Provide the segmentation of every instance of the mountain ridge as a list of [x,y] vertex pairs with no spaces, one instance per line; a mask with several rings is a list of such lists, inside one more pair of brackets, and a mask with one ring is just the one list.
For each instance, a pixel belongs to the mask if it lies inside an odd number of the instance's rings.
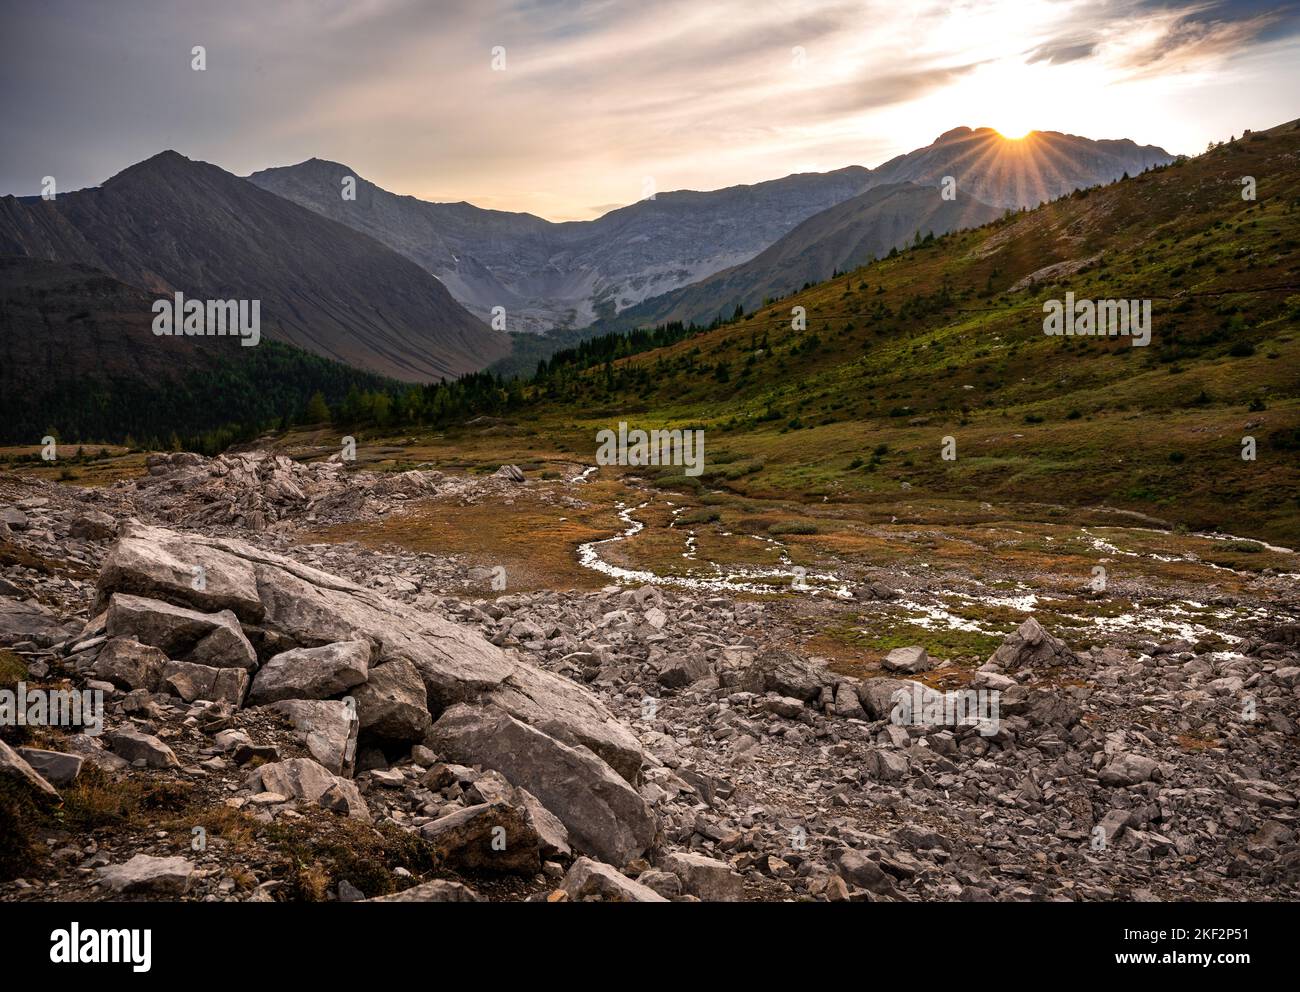
[[350,365],[408,381],[430,381],[479,369],[507,352],[507,341],[461,308],[438,280],[376,240],[270,193],[211,164],[191,160],[168,149],[123,170],[100,186],[62,194],[52,201],[22,202],[13,197],[0,198],[0,252],[91,265],[129,284],[160,295],[182,290],[188,298],[260,298],[266,335]]

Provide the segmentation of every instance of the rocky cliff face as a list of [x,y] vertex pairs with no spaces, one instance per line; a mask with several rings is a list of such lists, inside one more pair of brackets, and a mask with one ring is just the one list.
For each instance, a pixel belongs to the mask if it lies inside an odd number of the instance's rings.
[[[666,192],[586,222],[551,223],[533,215],[484,210],[467,203],[432,203],[387,192],[340,164],[314,159],[294,166],[264,170],[249,177],[250,182],[376,238],[437,276],[461,303],[486,320],[495,306],[505,307],[509,331],[544,331],[556,327],[577,327],[750,258],[806,218],[867,188],[869,170],[853,167],[826,174],[794,175],[775,181],[708,192]],[[343,178],[356,178],[356,200],[342,199]]]
[[1002,211],[967,195],[945,201],[937,188],[904,183],[893,183],[873,188],[811,217],[754,258],[693,284],[646,301],[625,311],[618,321],[629,326],[655,325],[675,321],[705,325],[718,316],[729,318],[738,304],[749,312],[766,300],[782,297],[809,283],[824,281],[834,273],[848,271],[912,242],[917,235],[941,234],[986,223],[997,218]]

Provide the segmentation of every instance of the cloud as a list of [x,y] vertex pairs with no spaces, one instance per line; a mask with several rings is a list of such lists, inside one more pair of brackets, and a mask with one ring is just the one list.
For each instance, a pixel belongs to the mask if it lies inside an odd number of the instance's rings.
[[[342,161],[384,187],[430,199],[461,200],[559,218],[590,216],[605,204],[637,200],[644,176],[653,176],[659,189],[712,188],[757,181],[804,169],[876,164],[959,124],[989,123],[1004,101],[1034,99],[1035,125],[1082,132],[1105,109],[1109,126],[1145,142],[1170,79],[1200,75],[1272,45],[1285,54],[1295,34],[1294,4],[1204,2],[1173,6],[1142,0],[920,0],[903,5],[877,0],[438,0],[223,0],[48,1],[7,10],[0,55],[0,192],[37,193],[42,175],[56,175],[61,190],[94,183],[167,146],[241,174],[315,156]],[[1294,92],[1294,72],[1279,55],[1266,66],[1268,93]],[[191,72],[189,51],[195,43],[207,47],[208,71]],[[1027,92],[1021,79],[1055,83],[1047,97]],[[496,45],[506,50],[506,71],[491,68]]]

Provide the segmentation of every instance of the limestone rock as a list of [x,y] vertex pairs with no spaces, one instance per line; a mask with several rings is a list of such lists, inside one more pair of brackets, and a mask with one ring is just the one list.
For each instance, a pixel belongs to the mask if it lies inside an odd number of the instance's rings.
[[53,798],[59,798],[57,790],[41,774],[36,771],[24,757],[4,742],[0,740],[0,773],[23,781],[38,791]]
[[286,716],[301,735],[306,746],[313,757],[330,772],[349,778],[353,772],[359,723],[355,709],[343,701],[321,700],[280,700],[268,707]]
[[744,879],[724,862],[698,854],[686,852],[667,854],[660,862],[661,867],[679,877],[686,892],[708,902],[730,902],[741,901],[744,896]]
[[536,873],[540,868],[539,839],[522,809],[507,802],[490,802],[464,807],[421,826],[421,836],[433,846],[447,863],[463,868],[505,872]]
[[595,855],[609,862],[622,864],[644,852],[653,841],[657,828],[655,815],[637,792],[589,750],[570,746],[496,708],[462,704],[449,708],[432,727],[431,743],[442,755],[466,764],[475,764],[500,771],[512,784],[531,793],[564,824],[575,849]]
[[314,648],[298,648],[280,653],[269,659],[256,673],[249,696],[249,705],[258,705],[284,699],[325,699],[340,695],[365,682],[368,676],[371,648],[368,641],[356,640],[335,643]]
[[359,718],[361,737],[392,743],[416,743],[424,741],[433,723],[428,709],[425,685],[414,665],[404,659],[395,659],[370,670],[368,681],[356,687],[353,693]]
[[315,760],[305,758],[297,758],[259,766],[250,777],[250,785],[255,791],[272,792],[323,805],[354,818],[369,822],[371,818],[367,805],[353,782],[335,775]]
[[161,683],[164,690],[188,702],[200,699],[216,702],[227,702],[236,707],[241,705],[249,685],[249,673],[241,668],[219,668],[188,662],[172,662],[165,664]]
[[169,660],[166,654],[158,648],[142,644],[131,637],[114,637],[102,646],[92,668],[96,676],[124,690],[144,689],[151,692],[157,690],[163,671]]
[[218,667],[256,668],[256,653],[241,629],[234,614],[228,611],[208,614],[135,595],[117,594],[110,599],[106,626],[110,635],[132,637],[144,644],[158,647],[170,657]]
[[129,726],[105,733],[105,739],[110,748],[118,755],[129,762],[144,761],[148,768],[166,768],[179,767],[180,763],[171,748],[157,737],[137,731]]
[[664,897],[652,889],[625,876],[610,866],[582,856],[575,861],[562,880],[560,888],[572,900],[582,900],[596,898],[610,902],[669,902]]
[[1023,667],[1041,667],[1076,664],[1078,658],[1062,641],[1048,633],[1035,618],[1030,617],[1014,632],[1006,637],[1004,641],[989,658],[988,662],[1005,671],[1010,671]]
[[144,854],[137,854],[124,864],[102,867],[98,869],[101,882],[117,894],[146,893],[156,896],[182,896],[190,889],[194,876],[194,865],[184,857],[157,857]]

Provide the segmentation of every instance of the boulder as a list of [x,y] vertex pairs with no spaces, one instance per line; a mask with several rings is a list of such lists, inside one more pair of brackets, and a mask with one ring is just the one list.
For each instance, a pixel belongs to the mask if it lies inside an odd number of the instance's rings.
[[1023,667],[1044,667],[1076,664],[1078,659],[1065,643],[1047,632],[1034,618],[1030,617],[1014,632],[1006,637],[1003,642],[990,657],[987,663],[1005,671],[1011,671]]
[[834,706],[836,715],[845,719],[867,719],[867,715],[861,704],[859,696],[859,687],[857,683],[844,681],[838,684],[835,691]]
[[49,783],[55,786],[70,785],[80,774],[84,759],[78,755],[27,747],[18,747],[17,752],[33,770]]
[[929,657],[925,649],[919,645],[892,649],[882,661],[882,667],[890,671],[908,674],[917,674],[934,667],[934,662]]
[[432,902],[481,902],[485,901],[474,890],[459,882],[441,879],[419,884],[395,894],[376,897],[361,901],[373,903]]
[[1113,757],[1099,772],[1099,780],[1104,785],[1121,787],[1135,785],[1160,778],[1160,767],[1158,762],[1146,756],[1130,753],[1121,753]]
[[70,528],[70,534],[74,539],[97,541],[107,540],[117,537],[117,522],[112,516],[101,511],[91,510],[74,518]]
[[420,829],[421,836],[432,845],[445,862],[460,868],[508,872],[536,873],[540,869],[539,838],[531,826],[523,809],[508,802],[498,801],[465,807],[423,825]]
[[[860,683],[857,690],[860,701],[867,714],[874,720],[889,719],[896,703],[895,694],[900,691],[910,694],[914,685],[921,685],[910,680],[904,680],[885,677],[867,679]],[[922,686],[927,693],[935,691]]]
[[[375,591],[240,541],[131,524],[106,558],[98,583],[98,603],[104,608],[114,593],[139,593],[202,610],[230,609],[257,637],[282,649],[319,646],[338,641],[365,640],[376,646],[372,662],[377,667],[399,658],[413,662],[424,682],[429,706],[436,712],[460,702],[491,703],[566,744],[587,746],[631,782],[637,781],[644,755],[634,735],[589,691],[562,676],[537,669],[488,642],[480,633],[425,611],[390,600]],[[192,589],[194,564],[205,568],[204,591]]]
[[656,678],[659,684],[672,689],[685,687],[710,674],[712,670],[708,661],[702,652],[688,651],[667,656],[658,661]]
[[95,676],[123,690],[145,689],[151,692],[157,691],[165,667],[169,662],[167,655],[158,648],[143,644],[131,637],[114,637],[102,646],[93,666]]
[[850,848],[844,848],[839,851],[836,858],[839,874],[845,879],[855,885],[879,895],[896,895],[892,880],[877,863],[861,852]]
[[192,884],[195,870],[193,864],[183,857],[158,857],[142,854],[138,854],[123,864],[98,868],[101,883],[117,894],[144,893],[156,896],[175,896],[184,895]]
[[344,693],[367,680],[371,651],[369,641],[353,640],[310,648],[297,648],[274,655],[256,672],[249,695],[249,705],[258,705],[285,699],[327,699]]
[[269,708],[286,716],[299,734],[311,755],[330,772],[349,778],[353,772],[359,723],[355,709],[342,701],[320,700],[282,700],[271,704]]
[[447,759],[498,770],[514,785],[530,792],[563,823],[575,848],[615,864],[623,864],[647,850],[658,831],[655,815],[636,790],[590,750],[570,746],[517,719],[498,707],[460,704],[447,709],[433,726],[430,744]]
[[258,792],[272,792],[314,803],[366,822],[371,820],[368,808],[355,784],[332,773],[314,759],[296,758],[260,766],[250,776],[249,787]]
[[0,773],[21,780],[34,789],[53,798],[59,798],[59,794],[52,784],[33,768],[29,762],[18,752],[0,740]]
[[356,688],[353,694],[360,723],[360,733],[363,738],[387,743],[406,744],[424,742],[433,723],[428,709],[425,685],[414,665],[405,659],[395,659],[370,670],[368,680]]
[[562,821],[547,809],[538,799],[525,789],[519,788],[517,792],[518,802],[525,812],[528,824],[537,835],[539,840],[539,850],[543,858],[569,858],[572,854],[567,831]]
[[207,614],[154,599],[124,594],[115,594],[110,599],[107,617],[107,631],[114,637],[129,636],[144,644],[158,647],[170,657],[218,667],[256,668],[258,656],[244,634],[234,614],[229,611]]
[[738,688],[760,694],[772,692],[806,702],[814,702],[820,698],[823,686],[833,691],[836,680],[823,665],[805,660],[790,652],[778,649],[760,653],[740,676]]
[[685,892],[708,902],[736,902],[744,899],[744,879],[724,862],[695,853],[680,852],[666,855],[660,863],[660,867],[680,878]]
[[129,726],[105,733],[105,741],[115,754],[132,763],[143,760],[149,768],[178,768],[180,764],[171,748],[155,736],[143,733]]
[[49,644],[70,635],[75,628],[68,628],[53,611],[33,599],[23,601],[0,595],[0,644],[13,643],[30,639]]
[[561,882],[560,889],[572,900],[598,899],[611,902],[669,902],[664,897],[647,886],[628,878],[610,866],[581,856],[570,868]]
[[188,662],[171,661],[165,665],[161,682],[161,689],[179,697],[187,703],[200,699],[216,702],[227,702],[236,707],[240,706],[248,689],[250,676],[243,668],[219,668]]
[[525,473],[516,465],[508,464],[503,464],[493,475],[494,478],[500,478],[511,482],[522,483],[526,481]]

